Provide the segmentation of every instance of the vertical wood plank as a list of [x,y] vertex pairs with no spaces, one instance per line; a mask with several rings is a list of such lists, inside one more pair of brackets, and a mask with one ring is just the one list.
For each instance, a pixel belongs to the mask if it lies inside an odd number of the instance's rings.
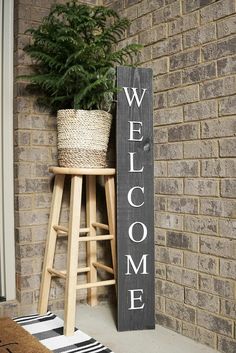
[[[96,229],[92,225],[92,223],[96,222],[96,176],[92,175],[88,175],[86,178],[86,215],[87,227],[90,228],[89,236],[96,236]],[[87,266],[91,268],[87,275],[88,282],[97,282],[97,269],[92,264],[97,261],[97,245],[96,241],[89,241],[87,244]],[[88,293],[87,302],[92,306],[97,305],[97,288],[88,288]]]
[[153,174],[153,136],[152,91],[152,70],[141,68],[117,67],[117,84],[120,89],[117,98],[116,140],[117,162],[117,230],[118,298],[118,331],[131,330],[151,329],[155,327],[154,292],[154,197]]
[[72,176],[71,179],[70,211],[69,221],[68,238],[67,265],[67,272],[65,290],[65,319],[64,317],[65,324],[64,331],[64,335],[68,336],[73,335],[74,331],[75,324],[76,304],[76,292],[77,278],[78,256],[79,237],[80,223],[81,208],[82,188],[82,176]]
[[114,176],[104,176],[105,186],[106,201],[108,218],[109,232],[110,234],[114,235],[114,239],[110,240],[111,245],[112,261],[114,273],[114,278],[116,279],[117,268],[116,259],[116,224],[115,203],[115,183]]
[[56,175],[54,184],[49,221],[48,226],[48,230],[46,242],[45,255],[44,259],[41,283],[39,300],[38,309],[40,315],[46,314],[47,310],[49,295],[51,280],[51,275],[47,269],[53,267],[53,263],[55,251],[57,234],[53,227],[54,225],[58,225],[61,207],[62,198],[64,183],[65,175]]

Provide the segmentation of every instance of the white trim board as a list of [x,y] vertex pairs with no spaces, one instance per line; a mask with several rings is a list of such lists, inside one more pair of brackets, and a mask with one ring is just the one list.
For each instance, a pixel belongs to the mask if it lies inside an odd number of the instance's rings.
[[14,227],[14,189],[13,184],[14,180],[13,173],[13,90],[13,67],[14,17],[14,0],[0,0],[2,36],[1,37],[1,68],[0,79],[1,83],[0,94],[0,134],[0,151],[1,155],[0,172],[0,186],[1,190],[0,207],[0,235],[1,241],[0,245],[1,249],[1,270],[1,295],[6,297],[7,300],[12,300],[16,297],[15,274],[15,250]]

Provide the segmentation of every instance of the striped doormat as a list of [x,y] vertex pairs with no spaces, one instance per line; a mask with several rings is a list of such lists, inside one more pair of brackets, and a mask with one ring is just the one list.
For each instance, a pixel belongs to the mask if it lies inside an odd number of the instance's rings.
[[72,353],[76,352],[85,353],[113,353],[111,350],[81,331],[77,329],[76,330],[73,336],[63,336],[63,330],[64,322],[59,318],[55,315],[50,312],[46,314],[41,316],[37,315],[25,316],[12,319],[19,324],[31,334],[35,337],[45,346],[50,350],[55,353]]

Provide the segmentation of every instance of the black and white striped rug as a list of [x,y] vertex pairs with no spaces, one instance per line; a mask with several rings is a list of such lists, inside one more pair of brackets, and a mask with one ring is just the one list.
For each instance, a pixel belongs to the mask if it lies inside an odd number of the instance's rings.
[[77,329],[76,330],[73,336],[63,336],[63,330],[64,322],[59,318],[55,315],[49,312],[45,315],[40,316],[38,315],[24,316],[12,319],[16,322],[29,332],[31,334],[39,340],[42,344],[55,353],[72,353],[76,352],[83,353],[113,353],[111,350],[81,331]]

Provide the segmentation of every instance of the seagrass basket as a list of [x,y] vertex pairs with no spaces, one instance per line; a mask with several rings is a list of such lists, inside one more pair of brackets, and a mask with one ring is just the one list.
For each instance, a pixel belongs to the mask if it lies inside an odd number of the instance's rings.
[[57,114],[58,152],[58,160],[59,166],[64,167],[89,168],[102,168],[106,167],[107,163],[106,157],[112,120],[112,115],[106,111],[98,110],[80,110],[68,109],[66,110],[59,110]]

